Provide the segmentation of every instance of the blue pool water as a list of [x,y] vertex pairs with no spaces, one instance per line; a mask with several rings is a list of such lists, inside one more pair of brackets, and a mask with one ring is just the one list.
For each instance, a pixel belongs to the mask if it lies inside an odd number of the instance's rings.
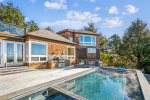
[[[91,100],[144,100],[138,83],[139,82],[134,80],[134,84],[131,80],[124,77],[113,77],[113,76],[95,72],[92,73],[88,74],[72,80],[66,82],[64,82],[68,84],[64,87],[63,88],[69,91],[86,98],[86,99]],[[40,92],[35,93],[20,99],[18,100],[75,100],[75,99],[71,97],[59,92],[55,90],[56,92],[52,94],[51,95],[52,91],[51,89],[47,89]],[[135,86],[135,85],[137,85],[136,89]]]
[[[74,80],[69,81],[69,83],[74,83],[75,85],[75,87],[71,89],[69,89],[69,91],[74,92],[74,93],[84,97],[90,100],[123,100],[128,99],[127,95],[126,94],[125,88],[126,84],[126,81],[127,79],[123,77],[112,77],[104,74],[98,73],[92,73],[90,74],[89,74],[85,76],[78,78]],[[77,89],[74,88],[79,88]],[[78,91],[75,91],[76,90]]]

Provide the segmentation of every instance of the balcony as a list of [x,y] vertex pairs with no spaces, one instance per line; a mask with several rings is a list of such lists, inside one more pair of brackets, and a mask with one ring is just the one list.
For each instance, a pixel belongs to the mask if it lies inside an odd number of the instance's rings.
[[0,21],[0,32],[7,32],[21,36],[25,35],[24,34],[24,29],[19,27],[8,24],[6,24]]

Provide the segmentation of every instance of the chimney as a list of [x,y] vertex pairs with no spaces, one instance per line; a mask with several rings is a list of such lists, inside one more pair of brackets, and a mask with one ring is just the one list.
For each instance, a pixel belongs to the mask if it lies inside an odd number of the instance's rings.
[[24,35],[25,35],[29,32],[28,28],[24,28]]

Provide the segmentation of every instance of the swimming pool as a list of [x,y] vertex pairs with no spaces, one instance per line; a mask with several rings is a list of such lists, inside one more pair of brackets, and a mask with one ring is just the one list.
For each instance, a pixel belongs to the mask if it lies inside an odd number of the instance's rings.
[[[110,75],[103,74],[101,73],[96,72],[89,74],[73,80],[67,82],[68,86],[64,88],[67,90],[74,93],[86,98],[90,100],[131,100],[129,99],[143,100],[143,98],[142,94],[140,90],[140,87],[136,88],[136,91],[129,91],[129,87],[127,86],[129,81],[128,78],[122,77],[114,77]],[[131,94],[127,92],[135,92]],[[132,98],[132,96],[134,97],[136,98]],[[138,84],[137,82],[136,84]]]
[[[64,86],[60,87],[72,93],[76,94],[85,98],[89,100],[144,100],[141,92],[140,87],[137,80],[133,82],[129,79],[125,77],[121,76],[114,76],[101,73],[97,72],[93,72],[89,74],[87,74],[85,75],[72,80],[61,83],[59,83],[63,85]],[[30,100],[38,100],[36,99],[41,97],[43,98],[39,100],[74,100],[73,98],[59,92],[57,92],[53,94],[50,95],[51,91],[50,90],[49,93],[46,93],[47,90],[44,90],[44,91],[32,94],[32,95],[26,97],[24,97],[28,99],[19,99],[22,100],[29,100],[30,97]],[[136,86],[136,88],[133,87]]]

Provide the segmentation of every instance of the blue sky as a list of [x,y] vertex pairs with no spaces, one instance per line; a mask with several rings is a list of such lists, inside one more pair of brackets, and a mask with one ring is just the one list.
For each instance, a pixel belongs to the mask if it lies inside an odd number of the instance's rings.
[[[86,26],[88,22],[94,22],[96,26],[102,34],[108,38],[109,37],[114,34],[118,34],[119,36],[123,36],[124,32],[129,26],[133,20],[139,18],[148,23],[148,27],[149,26],[150,20],[150,11],[149,13],[150,0],[11,0],[15,5],[19,7],[22,12],[26,17],[26,21],[33,20],[38,23],[38,25],[42,28],[49,26],[51,26],[56,32],[66,28],[73,29],[82,29],[84,25],[85,26]],[[4,2],[5,3],[10,0],[0,0],[0,2]]]

